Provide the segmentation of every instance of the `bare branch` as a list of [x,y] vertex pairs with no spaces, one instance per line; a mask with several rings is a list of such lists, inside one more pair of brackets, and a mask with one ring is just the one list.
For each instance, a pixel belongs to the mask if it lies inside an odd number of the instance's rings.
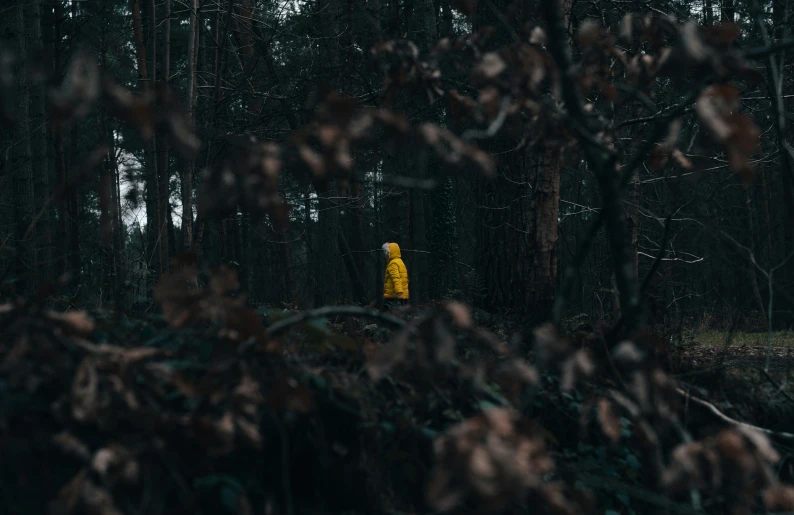
[[760,432],[768,436],[785,440],[794,440],[794,434],[786,432],[779,432],[742,422],[729,417],[722,412],[714,405],[706,401],[693,396],[681,388],[676,388],[677,393],[686,399],[700,405],[705,408],[718,418],[731,425],[753,430]]

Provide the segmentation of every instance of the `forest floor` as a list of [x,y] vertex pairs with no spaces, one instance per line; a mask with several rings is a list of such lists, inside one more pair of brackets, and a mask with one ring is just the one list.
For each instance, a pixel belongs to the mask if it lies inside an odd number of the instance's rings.
[[734,372],[752,370],[759,371],[766,368],[768,355],[769,359],[768,373],[786,385],[794,370],[794,330],[772,332],[770,336],[766,332],[712,331],[691,332],[685,336],[685,341],[678,347],[679,357],[692,370],[712,370],[721,369]]
[[692,341],[683,343],[679,349],[684,357],[691,361],[692,368],[705,367],[765,367],[768,352],[770,357],[769,364],[770,370],[794,370],[794,333],[788,332],[772,333],[771,347],[768,346],[766,333],[743,333],[711,332],[695,334]]
[[[0,497],[13,513],[42,513],[50,500],[70,514],[78,501],[98,513],[255,513],[274,505],[294,514],[393,513],[424,510],[431,478],[448,464],[433,454],[438,437],[469,427],[481,411],[516,402],[527,383],[537,384],[538,395],[522,408],[539,427],[562,471],[599,470],[599,505],[616,513],[647,513],[647,488],[629,501],[626,485],[643,486],[636,450],[629,441],[607,452],[602,431],[590,431],[584,417],[603,393],[614,386],[609,373],[597,374],[571,391],[563,391],[564,365],[542,368],[537,348],[513,344],[522,327],[515,318],[494,315],[452,304],[409,308],[389,314],[415,324],[416,332],[387,331],[383,322],[399,327],[389,315],[302,317],[297,313],[272,310],[242,311],[234,302],[205,304],[235,324],[235,332],[198,320],[179,328],[166,325],[168,321],[184,323],[183,314],[168,303],[163,317],[117,320],[99,313],[67,315],[8,307],[0,320],[11,324],[0,340],[0,451],[10,463],[0,475]],[[794,417],[794,348],[791,332],[774,334],[770,371],[765,371],[765,334],[736,333],[725,347],[726,333],[687,333],[682,343],[664,345],[657,364],[694,398],[705,399],[728,417],[775,431],[789,431]],[[694,405],[684,404],[680,416],[697,439],[725,423]],[[598,358],[605,348],[590,333],[573,346],[552,339],[545,351],[578,353],[580,345]],[[450,349],[459,364],[484,364],[482,390],[473,390],[475,376],[438,361]],[[259,333],[258,342],[272,341],[265,333],[290,320],[299,321],[272,338],[278,346],[241,344]],[[115,487],[116,471],[129,469],[131,486]],[[112,469],[100,467],[110,455],[119,464]],[[96,507],[112,502],[122,510],[102,511]],[[513,352],[539,368],[521,367]],[[48,462],[48,474],[42,480],[38,463]],[[620,488],[608,487],[603,479],[620,482]],[[138,483],[137,470],[147,482]]]
[[[767,348],[767,334],[736,332],[730,335],[726,332],[710,331],[694,334],[691,341],[680,344],[673,353],[672,375],[683,388],[691,389],[711,401],[728,416],[740,421],[748,422],[779,431],[789,431],[794,411],[794,333],[789,331],[772,333],[772,348]],[[770,366],[766,367],[768,352]]]
[[[747,332],[733,331],[735,332],[723,331],[710,330],[706,331],[698,331],[689,334],[687,339],[699,345],[722,346],[728,345],[733,347],[762,346],[766,347],[768,335],[766,331]],[[771,333],[771,342],[773,347],[787,347],[794,346],[794,331],[789,330],[783,331],[775,331]]]

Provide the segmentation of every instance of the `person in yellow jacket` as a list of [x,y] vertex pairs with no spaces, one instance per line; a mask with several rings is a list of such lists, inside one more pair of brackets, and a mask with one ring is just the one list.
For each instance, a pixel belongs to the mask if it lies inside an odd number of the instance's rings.
[[408,277],[408,273],[405,265],[401,258],[401,253],[398,243],[385,243],[382,247],[387,263],[384,279],[384,283],[383,298],[386,302],[388,308],[398,305],[402,305],[406,303],[409,298]]

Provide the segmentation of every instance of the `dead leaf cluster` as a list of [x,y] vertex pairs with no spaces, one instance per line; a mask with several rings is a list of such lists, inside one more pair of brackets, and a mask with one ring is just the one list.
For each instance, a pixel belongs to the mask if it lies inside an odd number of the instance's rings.
[[496,383],[513,399],[517,399],[526,386],[537,384],[539,377],[534,367],[490,332],[474,326],[469,309],[462,304],[450,302],[417,319],[396,334],[392,340],[370,356],[367,367],[371,379],[377,381],[387,375],[405,376],[420,381],[427,379],[440,385],[449,382],[466,381],[487,394],[490,390],[489,384]]
[[750,428],[738,427],[734,429],[726,429],[704,440],[681,444],[672,451],[670,462],[661,477],[662,486],[675,497],[687,496],[693,488],[711,498],[720,498],[731,514],[747,514],[753,511],[756,500],[760,497],[768,509],[775,512],[789,511],[794,505],[791,494],[791,487],[779,483],[772,467],[780,461],[780,456],[764,435]]
[[700,119],[708,129],[712,138],[724,148],[727,155],[731,169],[739,178],[743,184],[748,185],[754,177],[754,166],[751,161],[751,155],[760,150],[760,131],[749,115],[739,111],[739,101],[740,95],[736,87],[729,85],[718,85],[709,87],[701,93],[696,104],[696,110]]
[[542,506],[551,513],[560,514],[582,513],[579,506],[564,495],[561,484],[547,481],[545,477],[554,472],[554,462],[546,449],[542,436],[518,412],[504,408],[494,408],[483,412],[452,427],[434,442],[435,464],[428,487],[428,500],[437,511],[448,511],[463,504],[474,504],[485,511],[500,510],[513,503],[524,503],[531,492],[539,501],[534,507]]

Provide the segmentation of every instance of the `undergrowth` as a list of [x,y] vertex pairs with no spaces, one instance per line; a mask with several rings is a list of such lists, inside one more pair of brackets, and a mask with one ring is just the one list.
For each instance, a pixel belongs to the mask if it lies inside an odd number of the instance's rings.
[[[215,271],[207,288],[196,287],[195,270],[187,266],[162,279],[155,292],[163,312],[147,319],[119,320],[77,312],[54,312],[37,300],[1,305],[0,376],[0,443],[5,465],[0,477],[4,509],[11,513],[98,513],[102,514],[217,513],[354,514],[451,512],[546,513],[749,513],[794,508],[794,491],[783,483],[789,462],[771,444],[776,439],[781,450],[794,437],[784,432],[793,415],[768,387],[755,391],[721,370],[700,370],[675,346],[647,331],[625,336],[583,325],[565,335],[548,325],[514,331],[515,323],[450,301],[387,314],[360,307],[335,306],[308,312],[252,310],[237,293],[236,276],[227,270]],[[777,401],[776,419],[760,415],[766,397]],[[739,419],[770,423],[777,431],[737,423]]]

